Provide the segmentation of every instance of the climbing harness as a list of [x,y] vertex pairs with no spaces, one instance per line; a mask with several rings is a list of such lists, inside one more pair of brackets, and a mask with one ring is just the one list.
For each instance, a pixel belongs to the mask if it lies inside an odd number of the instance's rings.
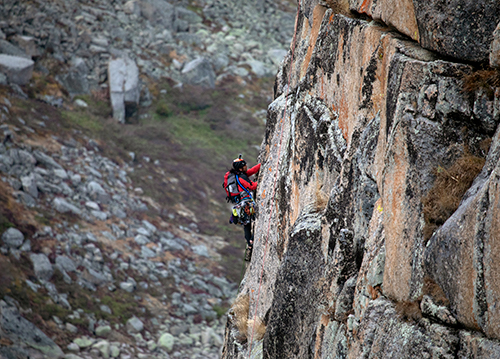
[[[292,74],[297,31],[297,27],[299,19],[300,9],[300,0],[297,2],[297,12],[293,38],[292,43],[292,50],[290,68],[288,76],[288,81],[285,99],[285,107],[282,121],[281,122],[280,138],[279,142],[278,153],[275,170],[275,176],[273,184],[273,193],[271,199],[274,199],[276,190],[276,181],[277,183],[279,165],[282,143],[284,123],[284,119],[286,118],[288,101],[287,100],[290,88],[291,72]],[[258,289],[252,329],[249,345],[248,354],[247,358],[251,358],[251,353],[253,340],[255,331],[255,327],[259,303],[265,262],[268,249],[268,243],[270,231],[271,218],[273,212],[274,202],[271,200],[271,208],[269,214],[269,218],[263,257]]]
[[255,210],[256,206],[253,200],[244,200],[239,203],[233,206],[231,216],[229,222],[233,224],[247,225],[250,221],[255,220],[256,211]]

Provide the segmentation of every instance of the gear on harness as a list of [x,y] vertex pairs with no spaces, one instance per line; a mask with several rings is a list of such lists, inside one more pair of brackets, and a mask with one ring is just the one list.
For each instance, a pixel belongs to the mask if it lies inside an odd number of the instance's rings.
[[256,218],[256,206],[253,200],[243,200],[243,201],[233,206],[232,209],[231,217],[229,221],[230,223],[235,224],[246,225]]

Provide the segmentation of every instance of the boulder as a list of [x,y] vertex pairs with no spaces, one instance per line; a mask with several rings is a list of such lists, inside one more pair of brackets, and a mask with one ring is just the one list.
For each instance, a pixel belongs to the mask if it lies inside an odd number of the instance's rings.
[[195,85],[199,85],[204,87],[213,88],[215,87],[215,73],[211,64],[207,59],[202,57],[199,57],[194,60],[190,62],[185,65],[181,72],[183,81],[189,84]]
[[89,268],[84,272],[82,277],[94,285],[97,286],[101,285],[107,282],[108,280],[105,275],[101,272],[99,272],[91,268]]
[[2,332],[2,336],[18,344],[24,344],[41,352],[48,358],[59,358],[63,356],[63,352],[58,345],[33,324],[21,316],[16,308],[7,305],[4,301],[0,301],[0,327]]
[[81,212],[82,213],[80,209],[63,198],[55,198],[53,201],[53,205],[56,210],[61,213],[65,213],[70,212],[76,215],[81,215]]
[[49,169],[62,169],[62,166],[57,163],[52,157],[38,150],[34,150],[36,151],[33,151],[33,156],[37,162]]
[[21,177],[21,181],[23,189],[23,191],[27,193],[33,197],[34,199],[38,198],[38,193],[37,182],[34,174],[32,173],[29,175]]
[[38,57],[40,54],[40,52],[36,44],[35,39],[34,37],[28,36],[18,35],[16,35],[10,40],[19,48],[31,59],[34,57]]
[[129,0],[123,5],[123,9],[125,13],[130,14],[135,14],[136,16],[140,16],[141,14],[141,8],[138,0]]
[[141,332],[144,328],[144,325],[142,321],[138,318],[134,316],[127,321],[126,326],[128,332],[133,334]]
[[201,23],[203,19],[197,14],[194,12],[188,9],[181,7],[176,7],[175,10],[175,15],[176,19],[179,19],[185,21],[189,24],[197,24]]
[[208,249],[206,245],[200,244],[202,245],[197,245],[192,247],[193,252],[198,255],[201,256],[209,258],[210,256],[209,252],[208,254]]
[[9,228],[3,233],[1,238],[4,245],[11,247],[17,248],[21,246],[22,245],[24,240],[24,236],[21,231],[15,228]]
[[50,261],[46,255],[41,253],[37,254],[34,253],[29,256],[33,264],[35,274],[38,279],[48,281],[52,277],[53,273],[53,269],[52,265]]
[[270,70],[263,62],[256,60],[250,60],[245,63],[246,64],[250,66],[253,73],[258,77],[263,77],[268,76],[272,74]]
[[31,80],[34,67],[34,63],[32,60],[17,56],[6,55],[4,54],[0,54],[0,73],[4,73],[10,82],[19,85],[25,85]]
[[123,290],[130,293],[134,291],[136,287],[133,283],[127,282],[121,282],[119,286]]
[[65,255],[58,255],[55,260],[56,266],[57,266],[63,270],[69,272],[73,272],[77,270],[77,268],[75,264],[72,259]]
[[113,109],[113,117],[121,123],[125,122],[127,112],[133,112],[139,103],[140,95],[139,70],[135,62],[128,57],[111,60],[108,65],[108,77],[109,81],[111,102]]
[[164,349],[168,352],[170,352],[172,351],[174,346],[175,340],[174,336],[169,333],[163,333],[158,340],[158,346]]
[[20,57],[25,58],[31,60],[31,56],[28,55],[25,51],[11,43],[5,40],[0,40],[0,54],[11,55],[16,57]]
[[96,340],[94,339],[89,338],[85,336],[82,337],[78,338],[77,338],[73,340],[74,343],[80,347],[78,348],[82,348],[82,349],[90,347],[90,346],[96,342]]
[[92,348],[95,349],[99,350],[100,354],[101,354],[102,358],[106,359],[110,358],[110,344],[108,341],[104,340],[102,340],[92,345]]
[[60,74],[56,76],[57,81],[67,90],[71,97],[78,95],[87,94],[89,91],[89,85],[87,77],[88,73],[88,69],[82,59],[76,60],[76,65],[70,68],[68,72]]
[[148,20],[154,25],[161,25],[167,29],[173,29],[173,24],[175,17],[175,10],[174,6],[169,3],[165,0],[141,0],[140,3],[140,12],[142,16]]
[[141,249],[141,256],[144,258],[152,258],[156,256],[156,253],[152,250],[146,246],[142,246]]
[[104,189],[98,182],[94,181],[91,181],[87,184],[86,189],[88,194],[90,198],[97,202],[101,203],[105,203],[109,202],[110,198],[110,197]]
[[272,63],[276,66],[279,66],[288,52],[286,50],[280,49],[270,49],[267,54]]

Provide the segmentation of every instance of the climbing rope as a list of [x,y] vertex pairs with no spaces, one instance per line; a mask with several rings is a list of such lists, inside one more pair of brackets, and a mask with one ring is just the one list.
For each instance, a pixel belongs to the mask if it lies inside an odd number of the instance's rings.
[[294,53],[295,49],[296,39],[300,10],[300,0],[299,0],[297,6],[297,12],[292,43],[291,59],[288,77],[287,89],[285,97],[285,107],[282,120],[281,121],[281,126],[278,153],[275,170],[275,175],[273,185],[273,192],[271,198],[271,207],[268,224],[264,251],[258,289],[256,301],[256,306],[254,314],[254,318],[248,353],[248,358],[250,358],[255,329],[257,315],[259,304],[259,300],[261,291],[264,268],[265,261],[268,250],[268,243],[270,231],[271,218],[272,216],[274,205],[274,198],[276,190],[276,183],[277,181],[282,143],[284,124],[284,120],[287,114],[288,97],[290,90],[291,75],[293,70]]

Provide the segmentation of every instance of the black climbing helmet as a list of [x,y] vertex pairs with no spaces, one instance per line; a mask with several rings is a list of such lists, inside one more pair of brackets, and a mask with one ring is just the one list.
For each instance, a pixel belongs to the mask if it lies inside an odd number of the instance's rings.
[[246,164],[245,160],[242,159],[242,155],[240,154],[238,159],[233,160],[233,165],[232,165],[235,170],[239,170],[243,168]]

